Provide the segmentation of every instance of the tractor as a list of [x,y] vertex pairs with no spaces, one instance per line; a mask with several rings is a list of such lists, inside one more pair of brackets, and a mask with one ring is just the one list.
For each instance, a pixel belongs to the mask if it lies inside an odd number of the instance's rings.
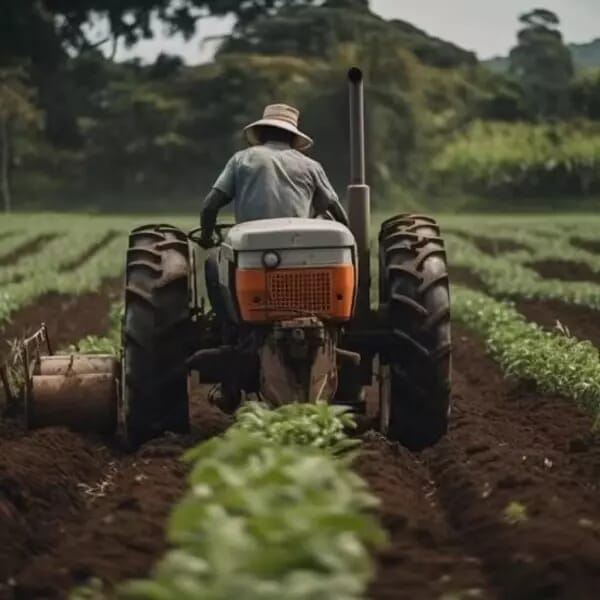
[[[370,189],[366,183],[363,74],[357,67],[348,72],[350,127],[351,180],[346,197],[350,228],[329,219],[274,219],[218,226],[217,283],[204,281],[204,252],[196,242],[201,231],[187,232],[167,224],[144,225],[130,232],[127,254],[121,358],[40,356],[33,362],[27,415],[32,426],[58,424],[117,427],[132,448],[168,431],[181,433],[189,431],[189,380],[192,373],[201,384],[214,384],[213,402],[226,412],[233,413],[247,397],[255,397],[272,406],[293,402],[325,401],[346,405],[357,415],[390,439],[416,451],[436,443],[447,431],[450,406],[451,338],[449,280],[443,240],[435,220],[422,215],[400,214],[382,222],[378,236],[378,294],[372,292],[370,238]],[[220,295],[221,315],[208,306],[207,293]]]

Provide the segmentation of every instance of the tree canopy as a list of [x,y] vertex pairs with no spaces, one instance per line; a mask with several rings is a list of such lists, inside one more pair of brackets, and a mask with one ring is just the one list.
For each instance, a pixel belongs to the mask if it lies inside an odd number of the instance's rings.
[[518,33],[518,43],[510,54],[510,71],[517,79],[522,87],[527,108],[531,115],[543,117],[564,115],[568,108],[568,100],[569,86],[574,74],[574,68],[571,53],[564,43],[559,29],[560,21],[557,15],[547,9],[536,9],[521,16],[520,21],[524,26]]
[[[433,36],[403,20],[385,20],[371,11],[367,0],[113,0],[4,0],[0,5],[0,70],[23,73],[27,89],[20,97],[46,122],[43,133],[26,116],[29,110],[13,112],[5,118],[3,166],[16,198],[36,199],[43,206],[67,206],[84,201],[108,209],[195,208],[231,154],[242,146],[242,127],[259,116],[265,104],[283,101],[301,109],[301,127],[317,139],[313,154],[323,165],[340,193],[347,183],[348,157],[346,68],[356,63],[364,70],[366,83],[367,167],[376,207],[406,190],[426,196],[440,192],[451,178],[437,179],[432,174],[433,159],[462,132],[474,138],[476,147],[485,142],[485,129],[471,126],[478,120],[503,122],[496,130],[506,140],[515,121],[525,122],[518,132],[525,135],[533,119],[562,116],[570,100],[574,116],[594,118],[600,109],[600,86],[597,75],[572,80],[556,15],[540,9],[523,15],[511,75],[495,74],[481,67],[473,53]],[[222,40],[213,63],[190,67],[178,57],[162,54],[150,65],[137,60],[116,63],[104,49],[96,47],[98,31],[90,32],[90,23],[108,22],[107,37],[131,43],[154,32],[156,17],[173,30],[189,35],[204,15],[231,13],[238,17],[231,35]],[[563,189],[589,190],[587,172],[564,181]],[[501,167],[498,174],[487,166],[484,182],[508,181]],[[467,180],[454,159],[446,162]]]

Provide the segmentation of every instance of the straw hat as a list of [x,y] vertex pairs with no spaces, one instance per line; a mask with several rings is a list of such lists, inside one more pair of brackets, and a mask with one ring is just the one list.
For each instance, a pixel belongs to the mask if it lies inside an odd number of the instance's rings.
[[296,150],[303,151],[309,149],[313,144],[313,140],[298,129],[299,111],[295,108],[291,106],[283,104],[273,104],[266,107],[264,111],[263,118],[245,127],[244,132],[247,140],[250,145],[256,145],[260,144],[260,139],[256,128],[263,126],[272,126],[296,134],[292,145]]

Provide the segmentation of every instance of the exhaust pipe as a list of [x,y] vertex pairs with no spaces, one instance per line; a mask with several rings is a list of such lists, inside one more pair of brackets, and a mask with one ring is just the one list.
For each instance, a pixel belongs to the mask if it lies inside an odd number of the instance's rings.
[[351,230],[357,243],[359,276],[358,280],[357,317],[366,317],[370,310],[370,257],[369,246],[370,224],[370,189],[366,182],[365,143],[364,96],[363,73],[358,67],[353,67],[348,71],[349,89],[351,182],[347,189],[348,215]]

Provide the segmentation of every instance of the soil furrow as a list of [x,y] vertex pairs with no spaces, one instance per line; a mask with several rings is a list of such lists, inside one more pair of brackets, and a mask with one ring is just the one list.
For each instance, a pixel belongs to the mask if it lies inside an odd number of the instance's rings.
[[479,275],[470,269],[465,267],[454,267],[450,265],[449,272],[450,281],[454,284],[458,284],[463,285],[474,290],[486,292],[487,291],[487,287]]
[[51,550],[38,554],[15,574],[14,598],[66,598],[69,591],[75,586],[84,584],[91,578],[99,578],[110,587],[124,580],[146,576],[166,548],[165,523],[172,506],[184,494],[186,469],[181,460],[181,455],[188,447],[223,431],[231,420],[205,401],[206,391],[198,388],[191,400],[192,434],[188,436],[169,436],[150,442],[132,455],[116,455],[105,461],[102,476],[85,490],[88,501],[80,512],[65,524],[62,534]]
[[116,231],[109,231],[97,242],[93,244],[76,259],[61,265],[59,271],[62,272],[66,272],[74,270],[80,267],[94,256],[112,241],[120,235],[120,233]]
[[530,268],[540,275],[543,279],[555,279],[565,281],[585,282],[600,283],[600,273],[593,271],[588,264],[578,262],[563,260],[547,260],[543,261],[536,261],[528,263],[524,266]]
[[88,335],[106,335],[110,325],[109,320],[111,304],[122,294],[122,277],[107,279],[98,291],[77,296],[52,292],[39,297],[34,303],[15,312],[9,322],[0,327],[0,340],[3,344],[0,348],[0,357],[6,352],[6,342],[30,334],[45,323],[48,329],[49,337],[54,349],[65,348]]
[[600,312],[583,306],[573,305],[554,300],[517,301],[516,305],[518,310],[529,320],[536,323],[547,330],[557,332],[557,321],[568,329],[569,333],[578,339],[591,341],[600,350]]
[[84,503],[80,485],[91,482],[99,477],[108,452],[102,444],[61,429],[50,429],[31,433],[26,437],[0,442],[0,598],[10,597],[8,581],[19,569],[36,555],[51,550],[65,520],[80,511]]
[[[586,340],[591,342],[600,350],[600,312],[591,308],[567,303],[556,300],[526,300],[515,298],[514,300],[517,310],[526,317],[528,321],[535,323],[547,331],[557,332],[558,323],[565,327],[571,335],[580,340]],[[489,293],[485,285],[479,276],[469,269],[460,267],[450,268],[450,278],[453,283],[463,285],[474,290]]]
[[436,494],[427,470],[418,457],[399,446],[391,444],[377,434],[370,433],[365,436],[365,440],[355,466],[359,474],[364,477],[381,502],[380,517],[389,537],[389,544],[377,557],[377,574],[370,590],[370,597],[377,600],[457,598],[475,597],[483,599],[495,598],[482,574],[480,560],[460,546],[452,529],[448,524],[444,512],[437,503]]
[[[66,598],[71,589],[92,577],[99,577],[110,585],[129,578],[145,576],[165,548],[164,524],[172,505],[182,494],[185,482],[185,470],[180,460],[181,454],[189,445],[223,431],[232,420],[206,402],[206,391],[198,387],[191,399],[192,435],[184,437],[166,437],[148,444],[130,456],[119,451],[114,440],[99,441],[89,437],[59,429],[26,432],[18,421],[4,419],[0,424],[0,599]],[[109,326],[108,315],[110,305],[122,290],[119,278],[107,282],[98,292],[77,297],[49,294],[19,313],[3,333],[6,338],[25,334],[46,320],[55,347],[63,347],[91,334],[106,335]]]
[[[66,522],[61,536],[55,538],[55,546],[32,557],[23,568],[14,573],[14,598],[65,598],[72,587],[87,583],[90,578],[98,577],[110,585],[131,577],[140,577],[146,574],[165,549],[164,523],[170,507],[182,495],[184,486],[184,470],[178,459],[186,445],[180,440],[158,440],[136,454],[128,457],[117,457],[105,465],[104,473],[83,492],[88,501],[75,517]],[[167,444],[159,457],[152,457],[152,447]]]
[[574,246],[590,252],[596,254],[600,254],[600,240],[595,240],[579,238],[570,238],[570,244]]
[[0,266],[12,265],[20,260],[21,258],[38,253],[47,243],[61,236],[61,233],[49,233],[40,235],[33,238],[20,245],[9,253],[0,257]]
[[485,573],[504,599],[596,599],[600,590],[600,491],[598,485],[600,470],[600,444],[591,437],[592,420],[567,401],[514,387],[505,381],[496,365],[485,355],[483,343],[456,327],[455,376],[453,391],[455,405],[451,432],[443,442],[425,454],[442,503],[465,548],[481,558]]
[[451,229],[446,231],[471,242],[482,252],[489,255],[494,256],[507,253],[519,251],[530,251],[529,247],[515,240],[508,238],[498,238],[476,235],[460,230]]
[[[374,434],[367,434],[356,468],[381,500],[380,515],[391,542],[377,557],[377,575],[369,593],[376,599],[506,598],[511,600],[600,598],[600,441],[591,434],[592,420],[570,402],[507,383],[480,340],[455,325],[454,411],[451,430],[444,442],[420,455],[412,454]],[[0,423],[0,599],[65,598],[73,587],[97,576],[111,586],[125,579],[145,576],[165,548],[164,526],[168,513],[185,488],[185,468],[179,457],[189,445],[221,433],[231,420],[205,402],[206,390],[196,390],[190,405],[194,432],[186,437],[167,436],[146,445],[130,456],[94,439],[55,429],[24,434],[9,423]],[[99,293],[77,297],[50,295],[15,316],[11,338],[46,320],[56,347],[68,345],[91,333],[106,334],[110,303],[121,292],[121,278],[107,283]]]

